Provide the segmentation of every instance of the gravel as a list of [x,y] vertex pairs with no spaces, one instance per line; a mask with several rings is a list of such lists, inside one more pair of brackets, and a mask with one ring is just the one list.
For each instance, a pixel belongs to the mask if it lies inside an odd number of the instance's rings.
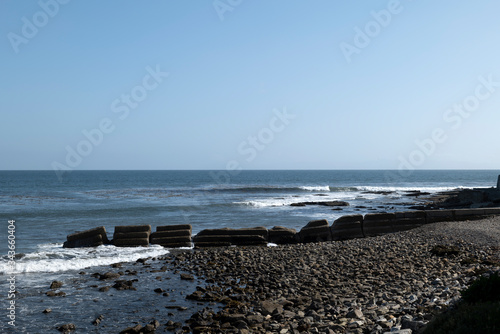
[[[390,330],[407,329],[417,332],[437,313],[456,303],[460,297],[460,292],[478,275],[499,271],[500,217],[476,221],[450,222],[425,225],[417,229],[371,238],[355,239],[346,241],[303,244],[272,247],[233,247],[197,250],[171,255],[167,262],[204,280],[207,285],[197,287],[197,291],[186,298],[207,303],[207,308],[194,314],[187,322],[193,332],[206,333],[215,332],[242,333],[383,333]],[[453,247],[459,251],[440,255],[430,252],[437,246]],[[217,302],[225,305],[222,310],[213,309],[208,302]]]

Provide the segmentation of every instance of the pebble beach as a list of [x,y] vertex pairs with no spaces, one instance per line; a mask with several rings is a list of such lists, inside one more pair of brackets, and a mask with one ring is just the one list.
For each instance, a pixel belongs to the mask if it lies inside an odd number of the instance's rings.
[[[99,273],[81,272],[78,290],[89,289],[103,295],[102,302],[108,303],[106,311],[99,314],[89,310],[88,319],[95,317],[98,321],[85,327],[106,332],[138,333],[167,332],[222,333],[382,333],[399,330],[403,333],[418,333],[434,315],[454,305],[460,298],[460,291],[466,288],[476,277],[500,270],[500,216],[475,221],[445,222],[425,225],[416,229],[376,237],[341,241],[265,247],[225,247],[208,249],[178,250],[161,257],[142,259],[132,264],[126,263],[105,268]],[[149,301],[136,310],[130,304],[118,322],[108,315],[119,310],[125,305],[109,305],[109,300],[117,299],[120,294],[133,294],[137,300]],[[49,313],[43,321],[62,330],[71,322]],[[52,297],[43,296],[69,306],[74,301],[71,292],[59,299],[55,288]],[[75,283],[62,282],[61,291]],[[171,303],[173,294],[177,294],[176,306]],[[77,332],[80,325],[75,323]]]

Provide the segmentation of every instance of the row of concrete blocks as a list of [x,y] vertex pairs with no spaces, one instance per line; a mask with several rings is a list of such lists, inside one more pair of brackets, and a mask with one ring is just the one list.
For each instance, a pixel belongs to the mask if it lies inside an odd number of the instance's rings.
[[449,221],[458,221],[480,219],[492,215],[500,215],[500,208],[485,208],[479,209],[435,210],[388,213],[378,213],[362,215],[350,215],[340,217],[330,226],[327,220],[319,220],[311,221],[297,233],[297,230],[278,226],[268,230],[264,227],[237,229],[224,228],[203,230],[192,239],[196,248],[238,245],[265,245],[269,242],[279,244],[307,243],[311,242],[334,241],[377,236],[416,228],[425,224]]
[[377,236],[395,232],[409,230],[426,224],[450,221],[460,221],[480,219],[493,215],[500,215],[500,208],[485,208],[481,209],[468,209],[414,211],[390,213],[378,213],[362,215],[352,215],[340,217],[329,227],[326,220],[311,222],[299,232],[300,242],[313,242],[318,241],[341,240]]
[[386,213],[378,213],[362,215],[350,215],[340,217],[330,226],[327,220],[319,220],[311,221],[297,233],[295,229],[277,226],[270,229],[262,227],[235,229],[227,228],[203,230],[191,239],[192,229],[191,224],[180,225],[158,226],[156,232],[151,233],[151,225],[116,226],[113,236],[113,240],[109,241],[104,227],[99,227],[89,230],[68,235],[64,247],[72,248],[77,247],[93,247],[105,244],[112,244],[119,247],[147,246],[151,243],[170,248],[189,247],[194,243],[196,248],[231,246],[264,246],[269,242],[279,244],[288,244],[343,240],[376,236],[415,228],[425,224],[448,221],[457,221],[478,219],[492,215],[500,215],[500,208],[437,210]]
[[151,243],[170,248],[191,247],[191,239],[192,229],[191,225],[186,224],[182,225],[157,226],[156,232],[151,233],[151,225],[116,226],[112,240],[108,239],[105,227],[103,226],[84,231],[71,234],[67,236],[67,240],[62,247],[68,248],[89,247],[94,247],[106,244],[111,244],[120,247],[130,247],[147,246]]

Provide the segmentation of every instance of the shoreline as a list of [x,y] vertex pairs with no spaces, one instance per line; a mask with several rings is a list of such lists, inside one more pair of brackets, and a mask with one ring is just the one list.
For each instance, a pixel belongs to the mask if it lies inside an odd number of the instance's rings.
[[[108,281],[100,281],[87,273],[83,276],[89,279],[86,288],[95,290],[116,284],[121,280],[129,280],[125,273],[132,268],[157,277],[159,286],[166,291],[175,278],[180,299],[178,309],[157,312],[145,309],[140,312],[151,312],[151,317],[130,317],[136,310],[127,310],[127,325],[109,323],[110,316],[104,312],[102,321],[97,328],[119,332],[130,326],[137,330],[150,323],[146,318],[156,321],[158,331],[168,330],[201,333],[300,333],[304,332],[331,333],[360,333],[365,332],[381,333],[400,326],[418,331],[435,314],[457,301],[461,291],[478,274],[499,271],[500,216],[480,220],[432,223],[412,230],[374,237],[341,241],[262,247],[228,247],[172,251],[164,257],[143,260],[136,263],[109,267],[109,272],[117,275]],[[159,294],[154,291],[145,291],[140,289],[146,276],[140,276],[133,284],[139,291],[118,291],[112,288],[103,294],[127,294],[132,298],[148,299]],[[447,246],[454,251],[447,254],[434,255],[431,250],[436,246]],[[62,303],[72,303],[72,297],[69,292],[64,299],[57,299]],[[183,305],[197,305],[198,311],[187,309]],[[154,307],[164,307],[169,303],[160,301]],[[171,322],[175,318],[186,322]],[[129,328],[128,333],[140,332]]]

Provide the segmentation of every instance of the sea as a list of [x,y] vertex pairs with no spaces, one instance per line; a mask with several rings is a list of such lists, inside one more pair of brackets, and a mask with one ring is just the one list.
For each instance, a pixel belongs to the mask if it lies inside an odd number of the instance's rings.
[[[115,226],[126,225],[150,224],[154,232],[157,226],[181,224],[192,224],[194,235],[203,229],[228,227],[232,228],[285,226],[299,230],[311,220],[327,219],[330,223],[342,215],[360,213],[401,211],[424,201],[424,196],[414,196],[416,191],[432,194],[444,191],[467,188],[486,188],[495,186],[500,170],[245,170],[121,171],[73,171],[61,175],[51,171],[0,171],[0,288],[6,316],[0,326],[0,331],[13,330],[8,323],[9,289],[9,277],[16,278],[17,332],[36,332],[40,322],[43,295],[48,289],[47,282],[58,279],[71,281],[68,291],[78,291],[78,284],[73,281],[83,271],[102,271],[105,267],[117,262],[132,263],[142,258],[161,257],[173,251],[160,246],[121,248],[108,245],[92,248],[69,249],[61,247],[68,234],[104,225],[111,240]],[[334,207],[313,205],[291,206],[294,202],[345,201],[350,206]],[[82,296],[76,309],[60,307],[60,313],[68,317],[87,305],[85,300],[96,296]],[[88,318],[79,328],[95,330]],[[121,324],[117,314],[114,323]]]

